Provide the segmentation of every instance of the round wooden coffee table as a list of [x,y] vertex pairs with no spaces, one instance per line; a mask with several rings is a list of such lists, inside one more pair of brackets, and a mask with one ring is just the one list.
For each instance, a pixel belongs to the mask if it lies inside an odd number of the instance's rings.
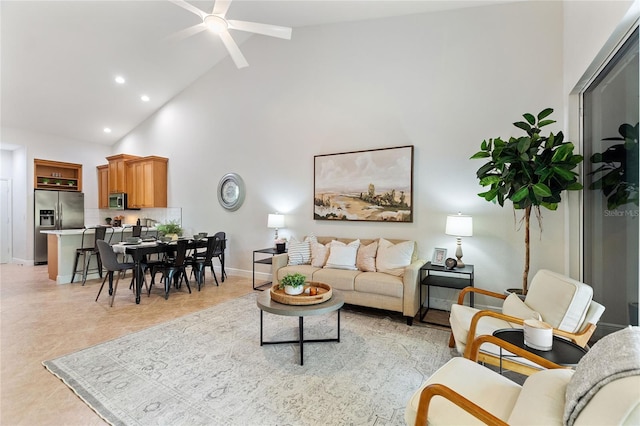
[[[262,292],[257,299],[257,305],[260,309],[260,345],[279,344],[287,344],[298,343],[300,348],[300,365],[303,365],[304,358],[303,351],[304,343],[331,342],[340,342],[340,310],[344,304],[344,298],[337,292],[333,292],[332,298],[319,304],[307,305],[293,305],[283,304],[272,300],[270,296],[270,292]],[[299,333],[298,340],[276,341],[264,341],[263,336],[263,312],[284,316],[295,316],[299,317]],[[304,317],[324,314],[337,311],[337,337],[324,339],[311,339],[305,340],[303,332],[304,328]]]

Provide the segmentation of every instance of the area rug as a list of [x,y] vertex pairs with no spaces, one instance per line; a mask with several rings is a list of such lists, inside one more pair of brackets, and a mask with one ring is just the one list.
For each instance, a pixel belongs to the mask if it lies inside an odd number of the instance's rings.
[[[256,294],[250,294],[213,307],[43,363],[47,369],[62,380],[103,419],[115,425],[404,425],[404,409],[411,395],[432,373],[453,356],[447,345],[449,332],[416,324],[410,328],[399,315],[386,315],[346,307],[341,313],[341,341],[304,344],[304,366],[299,366],[299,347],[293,344],[260,346],[259,311],[256,305]],[[297,339],[298,318],[264,313],[264,340]],[[305,340],[336,337],[336,312],[325,315],[305,317]]]

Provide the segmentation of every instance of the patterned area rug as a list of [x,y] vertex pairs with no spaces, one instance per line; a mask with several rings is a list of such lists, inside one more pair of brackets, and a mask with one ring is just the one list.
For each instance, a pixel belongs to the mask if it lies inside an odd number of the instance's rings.
[[[299,347],[292,344],[259,346],[259,310],[256,305],[256,294],[249,295],[110,341],[43,363],[47,369],[62,380],[107,422],[116,425],[345,425],[403,425],[405,406],[412,393],[439,367],[451,358],[447,331],[427,327],[419,323],[409,327],[399,315],[389,316],[347,307],[341,313],[341,341],[304,344],[304,366],[299,366]],[[297,338],[298,319],[264,313],[264,340],[288,340]],[[305,339],[336,338],[336,314],[305,317]]]

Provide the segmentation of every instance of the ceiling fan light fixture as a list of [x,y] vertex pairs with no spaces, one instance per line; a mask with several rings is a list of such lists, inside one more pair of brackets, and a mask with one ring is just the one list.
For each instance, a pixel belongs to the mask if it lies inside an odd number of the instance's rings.
[[219,34],[228,29],[228,25],[227,21],[223,18],[219,16],[213,15],[207,15],[203,20],[204,24],[208,30],[214,33]]

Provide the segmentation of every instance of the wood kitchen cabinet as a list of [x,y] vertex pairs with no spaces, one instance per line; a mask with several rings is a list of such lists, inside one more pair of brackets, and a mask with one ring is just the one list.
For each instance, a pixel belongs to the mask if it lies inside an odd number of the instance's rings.
[[167,167],[168,159],[163,157],[152,156],[126,160],[126,174],[128,201],[128,206],[134,208],[167,207]]
[[105,158],[109,161],[108,168],[108,193],[122,193],[127,192],[127,161],[139,158],[138,156],[123,154],[119,154]]
[[82,191],[82,165],[78,164],[38,159],[34,159],[34,189],[74,191]]
[[97,171],[98,183],[98,208],[103,209],[107,209],[109,206],[109,192],[108,188],[109,178],[109,169],[108,164],[102,165],[96,167]]

